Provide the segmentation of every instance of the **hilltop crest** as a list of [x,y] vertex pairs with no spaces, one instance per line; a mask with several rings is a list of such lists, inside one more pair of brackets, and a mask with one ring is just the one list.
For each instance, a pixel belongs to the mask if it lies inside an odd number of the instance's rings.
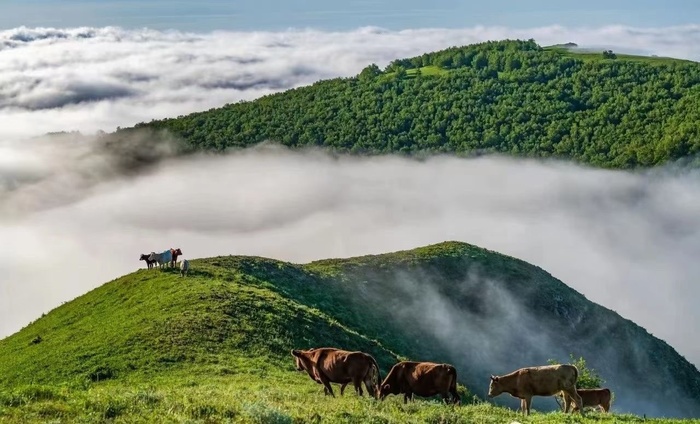
[[176,272],[143,269],[107,283],[59,307],[17,333],[0,341],[0,385],[7,387],[33,383],[49,384],[149,379],[170,374],[187,375],[255,374],[261,372],[292,372],[289,349],[334,346],[371,352],[385,373],[397,359],[445,361],[458,366],[460,382],[478,396],[484,397],[488,375],[554,359],[567,362],[569,355],[584,356],[615,392],[617,410],[654,415],[694,416],[700,412],[700,372],[665,343],[614,312],[593,303],[540,268],[517,259],[465,243],[450,241],[405,251],[343,259],[328,259],[300,265],[252,256],[222,256],[191,261],[190,277],[182,280]]

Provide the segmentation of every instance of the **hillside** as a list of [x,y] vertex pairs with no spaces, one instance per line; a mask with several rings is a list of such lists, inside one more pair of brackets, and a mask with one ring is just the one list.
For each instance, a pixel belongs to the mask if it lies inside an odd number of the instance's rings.
[[[276,414],[306,422],[317,422],[316,415],[352,422],[440,422],[436,417],[447,416],[442,422],[488,417],[512,418],[516,413],[484,404],[462,407],[454,412],[436,404],[402,406],[398,397],[381,404],[356,397],[350,388],[342,399],[325,400],[319,386],[294,369],[289,349],[328,345],[371,352],[377,359],[384,375],[397,358],[451,362],[457,366],[460,383],[481,398],[487,389],[489,375],[509,372],[517,367],[545,362],[551,358],[567,362],[569,353],[584,356],[615,393],[614,411],[661,416],[700,416],[700,372],[666,344],[617,314],[591,302],[544,271],[522,261],[464,243],[448,242],[407,251],[346,259],[332,259],[299,265],[258,257],[225,256],[192,261],[192,277],[182,280],[175,272],[143,269],[105,284],[52,311],[0,343],[0,419],[20,422],[31,419],[90,417],[94,419],[121,417],[128,421],[148,421],[149,414],[162,414],[175,420],[240,418],[244,422],[254,422],[256,414]],[[538,398],[534,408],[542,411],[556,406],[552,399]],[[557,422],[556,415],[540,414],[532,422]],[[506,396],[495,401],[515,405]]]
[[[653,166],[697,155],[700,151],[700,63],[664,58],[581,52],[554,46],[543,49],[533,41],[506,40],[456,47],[411,58],[397,59],[383,70],[372,64],[355,77],[319,81],[313,85],[175,118],[137,124],[136,128],[166,130],[183,140],[186,149],[219,151],[248,146],[269,140],[293,147],[322,146],[336,151],[363,154],[401,153],[406,154],[456,153],[462,155],[497,153],[522,157],[555,157],[606,168],[632,168]],[[117,130],[116,139],[128,135],[134,128]]]

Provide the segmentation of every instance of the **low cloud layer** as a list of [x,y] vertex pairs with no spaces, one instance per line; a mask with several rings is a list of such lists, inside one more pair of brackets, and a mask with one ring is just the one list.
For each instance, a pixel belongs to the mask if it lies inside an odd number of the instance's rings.
[[495,158],[465,159],[439,157],[421,162],[390,157],[336,158],[314,151],[294,152],[267,146],[220,157],[194,157],[166,160],[126,179],[112,174],[103,180],[90,169],[97,163],[114,170],[114,156],[86,153],[82,145],[63,144],[59,149],[33,148],[25,142],[5,147],[4,157],[14,156],[13,167],[0,163],[4,184],[0,184],[0,239],[13,241],[0,245],[0,336],[9,335],[42,313],[109,280],[143,266],[138,254],[180,246],[187,258],[229,254],[262,255],[296,262],[401,250],[446,240],[462,240],[520,258],[542,267],[589,298],[633,320],[678,349],[688,359],[700,364],[700,348],[694,340],[700,317],[697,307],[700,243],[700,173],[660,171],[640,174],[585,169],[554,162],[515,161]]
[[320,79],[354,75],[371,62],[384,66],[394,59],[416,55],[453,46],[504,38],[534,39],[542,45],[573,41],[584,47],[700,60],[700,25],[666,28],[636,28],[617,26],[594,28],[569,28],[558,26],[524,29],[497,27],[478,27],[463,29],[430,29],[391,31],[370,27],[348,32],[329,32],[310,30],[298,30],[283,32],[238,32],[222,31],[203,34],[148,30],[126,30],[112,27],[59,29],[51,28],[18,28],[0,32],[0,136],[25,137],[52,131],[112,131],[117,127],[199,111],[312,83]]

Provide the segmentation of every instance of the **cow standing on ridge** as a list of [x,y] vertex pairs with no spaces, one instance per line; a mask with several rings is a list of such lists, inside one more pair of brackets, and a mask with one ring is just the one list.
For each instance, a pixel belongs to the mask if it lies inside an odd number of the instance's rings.
[[157,262],[160,268],[164,268],[165,264],[169,264],[171,262],[172,258],[172,253],[169,249],[165,251],[160,253],[151,252],[150,257],[149,255],[149,260]]
[[455,367],[449,364],[441,364],[426,362],[403,361],[394,365],[380,386],[378,397],[382,400],[390,394],[404,394],[404,403],[413,398],[413,394],[423,397],[429,397],[440,394],[446,403],[448,400],[448,393],[452,396],[453,403],[457,404],[462,401],[456,390],[457,376]]
[[565,412],[569,412],[569,402],[566,396],[578,406],[582,415],[584,410],[580,407],[582,401],[576,390],[576,385],[578,378],[578,369],[572,365],[564,364],[522,368],[502,376],[491,376],[491,381],[489,387],[488,396],[492,398],[505,392],[514,397],[521,399],[521,409],[526,416],[530,414],[532,396],[553,396],[563,391],[565,399]]
[[178,255],[179,256],[183,254],[180,248],[175,249],[171,248],[170,250],[171,256],[171,268],[175,267],[175,263],[177,262]]
[[155,260],[151,260],[149,257],[151,256],[146,254],[142,254],[141,253],[139,261],[145,261],[148,269],[152,269],[154,266]]

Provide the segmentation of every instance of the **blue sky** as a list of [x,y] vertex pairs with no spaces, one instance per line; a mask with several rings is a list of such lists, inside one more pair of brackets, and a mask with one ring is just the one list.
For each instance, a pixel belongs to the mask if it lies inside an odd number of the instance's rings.
[[647,27],[671,26],[700,23],[700,0],[632,0],[554,1],[491,0],[474,2],[451,0],[347,0],[341,2],[329,0],[249,0],[235,1],[213,0],[153,0],[149,1],[71,0],[3,0],[0,4],[0,29],[28,26],[74,27],[79,26],[120,26],[126,28],[178,29],[187,31],[232,30],[281,30],[293,27],[311,27],[329,30],[346,30],[364,26],[378,26],[390,29],[433,27],[455,28],[482,25],[499,25],[521,28],[558,24],[569,26],[599,26],[614,24]]

